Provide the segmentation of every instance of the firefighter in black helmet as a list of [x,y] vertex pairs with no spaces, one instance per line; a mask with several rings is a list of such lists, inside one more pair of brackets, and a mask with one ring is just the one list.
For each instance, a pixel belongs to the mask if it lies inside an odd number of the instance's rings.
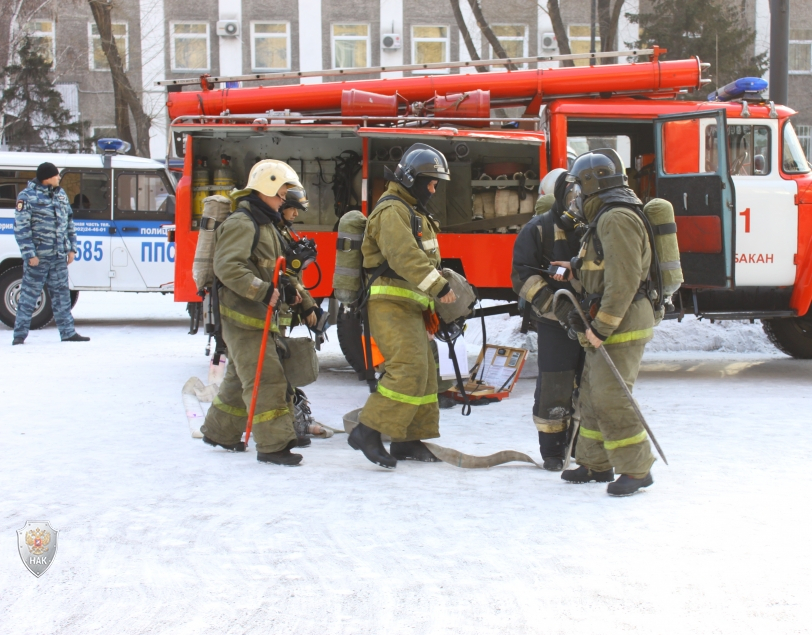
[[[371,334],[384,359],[385,372],[359,416],[359,424],[347,439],[352,448],[362,450],[370,461],[387,468],[395,468],[398,458],[429,462],[438,460],[420,440],[439,437],[439,416],[436,369],[427,326],[431,324],[435,302],[452,303],[457,298],[439,271],[441,260],[437,239],[438,225],[425,208],[440,180],[451,180],[444,154],[424,144],[415,144],[405,152],[394,173],[386,169],[385,175],[389,182],[386,190],[369,217],[362,246],[364,265],[369,281],[368,311]],[[393,442],[388,453],[381,442],[381,433],[390,436]]]
[[[628,187],[622,161],[614,150],[603,149],[587,153],[577,158],[568,177],[573,195],[571,214],[589,226],[583,239],[579,256],[573,263],[584,290],[584,305],[592,319],[589,329],[571,312],[571,325],[580,332],[579,339],[586,349],[586,359],[580,389],[581,422],[576,452],[577,469],[563,471],[562,478],[572,483],[609,482],[607,492],[612,495],[628,495],[653,483],[650,470],[654,460],[647,435],[626,396],[596,348],[604,346],[630,390],[636,380],[646,343],[653,338],[654,312],[651,301],[645,291],[652,255],[648,234],[642,218],[642,203]],[[615,473],[622,475],[614,482]]]

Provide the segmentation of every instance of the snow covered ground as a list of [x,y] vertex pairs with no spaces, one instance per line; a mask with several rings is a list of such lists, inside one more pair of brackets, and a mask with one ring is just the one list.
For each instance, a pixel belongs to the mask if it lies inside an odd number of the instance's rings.
[[[180,388],[191,375],[207,379],[203,336],[188,336],[184,307],[161,295],[84,294],[75,309],[78,331],[93,338],[89,344],[60,343],[54,327],[32,333],[24,346],[11,348],[11,331],[0,326],[0,634],[98,633],[340,633],[504,633],[585,634],[628,633],[803,633],[812,631],[810,522],[812,363],[793,360],[771,349],[757,324],[664,323],[650,348],[635,392],[671,463],[656,462],[651,490],[627,499],[609,499],[603,485],[566,486],[558,476],[521,463],[470,472],[446,465],[403,462],[391,473],[377,468],[347,446],[345,434],[313,442],[298,469],[257,464],[253,451],[240,455],[212,449],[191,438],[181,402]],[[476,409],[470,417],[443,411],[441,444],[478,455],[512,448],[537,455],[536,432],[530,420],[534,371],[529,365],[510,400]],[[308,389],[317,418],[338,428],[343,414],[363,404],[368,391],[347,368],[333,340],[323,355],[320,381]],[[47,520],[59,531],[59,552],[50,570],[38,580],[23,567],[16,548],[16,531],[28,520]],[[515,321],[492,318],[488,338],[516,341]]]

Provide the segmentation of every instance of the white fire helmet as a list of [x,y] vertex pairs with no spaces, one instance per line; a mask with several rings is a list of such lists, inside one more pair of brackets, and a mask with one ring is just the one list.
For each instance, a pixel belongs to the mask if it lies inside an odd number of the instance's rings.
[[296,172],[287,164],[281,161],[270,159],[260,161],[253,166],[249,174],[245,189],[254,190],[268,196],[276,196],[283,185],[304,190]]
[[554,192],[555,183],[561,174],[566,172],[566,169],[562,168],[556,168],[546,174],[540,183],[539,190],[539,194],[542,195],[553,194]]

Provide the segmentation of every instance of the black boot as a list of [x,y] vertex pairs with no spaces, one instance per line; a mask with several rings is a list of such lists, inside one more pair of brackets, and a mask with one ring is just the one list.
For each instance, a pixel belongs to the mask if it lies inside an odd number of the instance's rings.
[[451,397],[447,396],[443,394],[438,394],[438,405],[440,409],[450,409],[455,407],[458,403]]
[[82,336],[75,332],[71,337],[61,339],[64,342],[83,342],[90,341],[90,337]]
[[553,433],[538,431],[540,451],[543,460],[543,467],[545,470],[558,472],[563,469],[564,461],[564,457],[567,448],[566,444],[567,434],[567,430]]
[[291,449],[297,446],[297,440],[293,440],[283,449],[278,451],[267,453],[257,452],[257,461],[286,466],[298,466],[302,459],[302,455],[291,453]]
[[565,470],[562,474],[561,478],[567,482],[580,484],[594,482],[612,482],[614,479],[614,472],[612,468],[605,471],[593,471],[583,466],[579,466],[577,469]]
[[397,464],[397,460],[392,457],[386,450],[382,443],[380,432],[376,431],[360,422],[352,431],[348,438],[348,443],[353,449],[362,451],[368,460],[382,467],[389,469],[394,469]]
[[213,446],[218,447],[218,446],[230,451],[239,452],[243,452],[246,450],[245,443],[241,441],[234,444],[224,444],[216,442],[209,438],[204,435],[203,438],[204,443]]
[[607,486],[607,494],[614,496],[627,496],[633,494],[642,488],[645,488],[653,484],[653,478],[650,471],[646,476],[640,479],[636,479],[628,475],[621,475],[618,479]]
[[24,344],[24,338],[20,337],[14,337],[13,340],[12,345],[20,345]]
[[418,440],[403,442],[391,442],[389,451],[392,457],[398,460],[412,460],[424,462],[440,462],[440,459],[435,456],[422,441]]

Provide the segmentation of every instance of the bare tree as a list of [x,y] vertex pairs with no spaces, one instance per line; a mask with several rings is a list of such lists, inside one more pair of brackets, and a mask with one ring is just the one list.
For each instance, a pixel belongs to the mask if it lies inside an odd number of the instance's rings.
[[[483,14],[480,5],[480,0],[468,0],[475,17],[478,26],[490,44],[496,56],[502,59],[508,58],[507,54],[498,39],[493,32]],[[507,64],[508,70],[517,70],[517,66],[513,64]]]
[[[624,0],[615,0],[613,7],[612,0],[597,0],[598,8],[598,21],[600,33],[601,51],[611,51],[618,50],[617,36],[621,11],[624,4]],[[617,63],[617,58],[603,58],[601,64],[612,64]]]
[[[132,144],[139,156],[150,157],[149,137],[151,120],[145,113],[139,95],[132,87],[124,69],[124,65],[113,37],[111,13],[114,5],[112,0],[88,0],[99,33],[102,49],[108,61],[112,76],[115,106],[115,115],[117,132],[122,139]],[[132,135],[129,118],[131,112],[135,125],[136,137]]]
[[[460,0],[449,0],[461,35],[468,51],[470,58],[475,61],[481,60],[481,58],[466,24],[459,4]],[[487,72],[488,68],[484,66],[476,66],[477,72]]]
[[[600,35],[601,51],[607,51],[616,50],[619,21],[621,13],[625,0],[610,0],[597,0],[598,16],[598,23]],[[547,0],[547,8],[541,7],[550,17],[560,53],[565,55],[572,54],[566,27],[561,16],[559,0]],[[617,58],[603,58],[601,64],[612,64],[617,62]],[[567,60],[561,63],[565,66],[574,66],[574,62]]]
[[[550,17],[558,46],[559,52],[564,55],[569,55],[571,52],[567,31],[562,18],[558,0],[547,0],[547,12]],[[562,62],[562,66],[574,66],[573,60],[566,60]]]

